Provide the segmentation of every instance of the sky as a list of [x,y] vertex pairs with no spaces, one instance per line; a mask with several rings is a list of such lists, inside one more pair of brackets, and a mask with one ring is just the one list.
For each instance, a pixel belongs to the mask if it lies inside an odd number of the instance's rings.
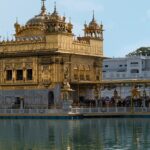
[[[150,1],[148,0],[46,0],[46,4],[47,12],[52,12],[54,7],[54,1],[56,1],[57,5],[57,9],[60,15],[64,15],[64,13],[67,18],[71,17],[72,22],[74,26],[74,33],[76,36],[83,35],[83,31],[85,20],[88,24],[92,19],[92,15],[93,9],[95,12],[95,17],[98,23],[103,23],[105,31],[104,32],[104,55],[108,57],[123,57],[130,52],[140,47],[145,46],[150,46]],[[18,22],[23,25],[30,19],[39,13],[41,8],[41,0],[0,0],[0,30],[1,40],[4,38],[11,37],[14,33],[14,23],[16,22],[16,18],[18,18]]]

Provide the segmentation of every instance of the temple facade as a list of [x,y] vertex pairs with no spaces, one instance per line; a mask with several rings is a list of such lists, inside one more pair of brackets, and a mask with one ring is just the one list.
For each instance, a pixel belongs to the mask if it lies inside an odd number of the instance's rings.
[[48,13],[45,6],[45,0],[42,0],[42,5],[40,13],[31,19],[23,26],[18,23],[18,21],[14,24],[15,30],[15,39],[0,42],[0,108],[12,108],[20,104],[20,101],[23,100],[23,108],[47,108],[50,106],[61,106],[61,102],[63,101],[62,90],[66,86],[72,90],[73,103],[78,103],[82,99],[93,99],[95,95],[96,84],[101,82],[102,78],[103,41],[103,24],[99,25],[96,21],[94,15],[90,23],[84,25],[84,36],[76,38],[72,32],[73,28],[71,21],[67,22],[65,16],[60,16],[55,5],[53,13]]

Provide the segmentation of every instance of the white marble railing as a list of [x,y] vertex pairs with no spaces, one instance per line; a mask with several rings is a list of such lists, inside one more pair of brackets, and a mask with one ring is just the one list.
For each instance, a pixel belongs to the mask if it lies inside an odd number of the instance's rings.
[[36,115],[42,114],[46,114],[44,115],[49,114],[68,114],[70,110],[56,109],[0,109],[0,114],[38,114]]
[[87,113],[85,114],[92,113],[111,113],[109,114],[114,113],[125,113],[136,112],[134,113],[143,112],[150,112],[150,108],[144,107],[132,107],[134,108],[130,107],[101,107],[97,108],[73,108],[71,109],[71,113],[78,113],[83,114]]
[[0,114],[27,114],[31,115],[33,114],[37,115],[44,114],[42,115],[58,114],[60,115],[67,114],[65,115],[70,114],[82,114],[103,113],[128,113],[132,112],[136,113],[145,112],[149,112],[150,114],[150,108],[144,107],[133,107],[135,108],[129,107],[102,107],[104,108],[101,107],[97,108],[74,108],[63,110],[65,109],[0,109]]

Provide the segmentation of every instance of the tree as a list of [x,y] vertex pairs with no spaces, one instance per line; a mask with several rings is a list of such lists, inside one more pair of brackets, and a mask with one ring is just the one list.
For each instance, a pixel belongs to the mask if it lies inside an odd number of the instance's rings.
[[150,47],[142,47],[126,55],[127,56],[150,56]]

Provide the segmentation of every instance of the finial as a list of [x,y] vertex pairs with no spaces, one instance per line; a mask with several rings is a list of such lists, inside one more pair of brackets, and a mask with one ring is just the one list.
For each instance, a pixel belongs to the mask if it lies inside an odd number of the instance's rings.
[[16,17],[16,23],[15,21],[14,26],[19,26],[18,19],[18,17]]
[[93,9],[93,17],[92,21],[95,21],[95,13]]
[[86,21],[85,20],[84,26],[86,29],[87,25]]
[[7,43],[9,41],[9,37],[7,35]]
[[44,15],[46,12],[45,1],[47,0],[41,0],[42,4],[41,11],[41,15]]
[[57,13],[56,0],[54,3],[54,13]]
[[64,13],[64,17],[66,17],[65,11]]
[[67,20],[66,19],[66,16],[64,12],[63,21]]
[[6,40],[8,43],[9,39],[8,33],[7,31],[7,36]]
[[18,17],[16,17],[16,24],[18,24]]
[[103,30],[103,25],[102,20],[100,25],[102,30]]

